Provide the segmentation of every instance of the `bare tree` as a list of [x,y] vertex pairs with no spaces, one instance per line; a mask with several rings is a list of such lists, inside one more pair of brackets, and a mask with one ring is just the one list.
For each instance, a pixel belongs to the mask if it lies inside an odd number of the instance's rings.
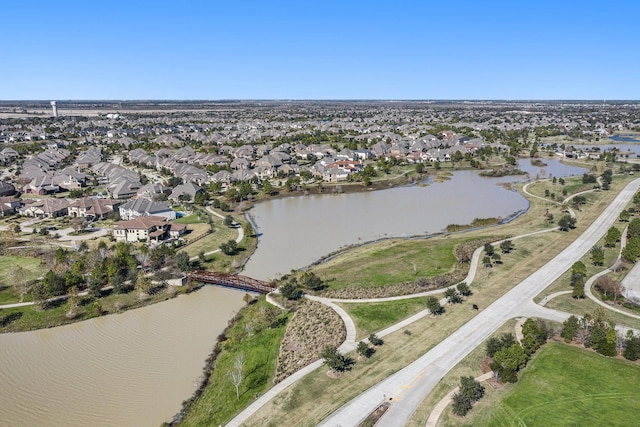
[[238,400],[239,398],[239,388],[244,378],[244,367],[245,359],[244,354],[241,353],[236,356],[234,367],[230,374],[232,383],[236,390],[236,394]]

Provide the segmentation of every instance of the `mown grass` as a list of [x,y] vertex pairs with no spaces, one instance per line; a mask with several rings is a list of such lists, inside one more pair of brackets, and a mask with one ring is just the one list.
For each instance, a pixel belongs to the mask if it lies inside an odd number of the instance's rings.
[[[514,241],[516,249],[502,258],[503,264],[479,273],[471,286],[474,294],[461,305],[446,307],[445,314],[436,318],[426,317],[402,330],[385,337],[385,343],[370,360],[357,363],[352,370],[336,380],[325,376],[326,368],[315,371],[262,408],[249,420],[248,425],[278,426],[283,425],[311,426],[316,424],[349,400],[369,387],[405,366],[427,351],[476,314],[470,304],[477,304],[481,310],[551,259],[576,238],[580,232],[597,217],[629,179],[614,180],[612,191],[598,193],[597,198],[583,207],[578,214],[578,229],[568,233],[556,231]],[[533,200],[529,212],[507,225],[499,227],[500,235],[518,235],[548,227],[543,214],[547,208],[547,202]],[[497,232],[494,228],[489,233],[485,230],[466,233],[464,237],[473,238]]]
[[454,252],[455,245],[474,239],[463,235],[445,239],[429,239],[413,240],[391,239],[376,243],[362,246],[354,249],[314,268],[314,272],[328,283],[328,289],[341,289],[347,287],[377,287],[401,283],[413,283],[419,277],[431,278],[448,272],[456,267],[457,261]]
[[206,221],[206,217],[203,221],[198,214],[191,214],[193,215],[184,216],[173,221],[173,222],[181,224],[186,224],[205,223]]
[[15,303],[19,301],[19,297],[13,285],[14,278],[11,276],[17,267],[22,267],[23,271],[22,280],[29,281],[41,276],[45,272],[38,259],[28,257],[14,256],[0,256],[0,304],[4,304]]
[[584,426],[626,426],[635,424],[634,417],[640,410],[640,392],[637,381],[640,376],[640,365],[623,360],[606,358],[586,350],[558,343],[549,343],[540,349],[530,362],[515,387],[508,391],[498,405],[484,408],[465,424],[477,426],[567,425]]
[[[407,427],[423,427],[436,404],[448,393],[455,388],[459,386],[461,376],[470,376],[477,377],[484,373],[481,368],[481,363],[486,354],[485,342],[474,350],[448,373],[443,378],[428,396],[418,407],[407,423]],[[490,405],[499,399],[495,390],[485,382],[485,396],[478,402],[473,407],[478,408],[482,405]],[[516,321],[512,319],[503,324],[492,336],[500,336],[506,333],[510,333],[514,334],[514,329]],[[449,406],[441,415],[438,425],[447,425],[451,423],[455,423],[459,418],[452,415]],[[479,410],[475,409],[470,413],[474,413]]]
[[364,339],[370,334],[381,330],[425,309],[426,309],[426,297],[408,299],[376,303],[343,303],[339,304],[342,308],[346,310],[355,323],[357,330],[357,339]]
[[[226,333],[227,338],[222,344],[222,351],[214,362],[209,385],[189,409],[188,414],[180,424],[186,426],[215,426],[224,424],[271,386],[275,372],[280,343],[284,335],[287,315],[277,316],[280,312],[263,299],[242,311],[242,316]],[[236,390],[231,380],[230,375],[234,368],[238,354],[244,357],[244,377],[239,387],[239,399],[236,395]]]

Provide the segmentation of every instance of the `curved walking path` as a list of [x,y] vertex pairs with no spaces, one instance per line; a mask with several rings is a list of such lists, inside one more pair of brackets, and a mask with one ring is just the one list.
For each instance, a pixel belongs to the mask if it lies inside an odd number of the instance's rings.
[[[425,382],[426,373],[424,368],[421,372],[403,376],[407,379],[392,392],[382,393],[375,386],[370,389],[338,410],[322,423],[319,425],[352,425],[354,419],[364,419],[388,395],[395,396],[402,394],[413,385],[415,377]],[[561,322],[567,319],[572,314],[545,308],[532,302],[532,298],[549,285],[545,284],[541,289],[539,285],[534,288],[541,290],[532,292],[529,288],[524,299],[529,298],[528,304],[511,304],[511,313],[501,316],[501,319],[492,330],[483,334],[482,338],[472,340],[475,344],[468,348],[465,354],[460,353],[456,358],[454,364],[449,360],[450,369],[492,333],[508,319],[522,315],[529,317],[539,317]],[[414,294],[384,298],[362,299],[333,299],[308,296],[309,298],[329,305],[338,313],[343,320],[347,329],[347,338],[340,348],[345,349],[355,349],[355,324],[348,314],[334,303],[352,303],[381,302],[412,298],[443,293],[443,289]],[[290,376],[284,381],[276,385],[238,415],[227,426],[239,426],[261,407],[287,387],[322,365],[322,360],[318,360]],[[613,222],[612,215],[616,217],[640,186],[640,179],[629,184],[616,198],[599,218],[607,217],[606,223]],[[562,255],[576,245],[582,253],[576,258],[578,259],[593,245],[587,247],[582,238],[586,235],[596,233],[605,234],[602,228],[594,223],[572,244],[553,260],[559,259],[564,266],[568,261]],[[478,318],[483,317],[492,317],[496,315],[487,315],[488,309],[499,306],[498,302],[507,297],[518,293],[517,289],[527,289],[528,283],[536,281],[532,277],[542,275],[537,272],[530,276],[509,292],[457,331],[454,335]],[[408,318],[377,333],[378,337],[383,337],[404,327],[430,314],[428,310],[424,310]],[[427,379],[428,383],[421,393],[419,399],[412,398],[411,403],[415,408],[426,396],[448,370],[443,371],[437,364],[431,368],[441,372],[435,380]],[[464,281],[469,285],[474,281],[481,253],[485,247],[481,247],[475,250],[470,263],[469,273]],[[441,346],[451,345],[443,341],[435,348],[410,365],[378,384],[388,383],[395,384],[391,378],[399,375],[411,367],[417,365],[424,365],[424,358]],[[538,231],[510,238],[504,240],[514,240],[557,230],[558,226]],[[348,406],[353,407],[357,399],[360,403],[356,405],[362,418],[353,418],[350,412],[346,410]],[[562,291],[546,297],[544,303],[553,298],[566,292]],[[408,419],[408,415],[401,424],[394,421],[382,425],[403,425]],[[575,260],[556,273],[559,277]],[[459,342],[466,341],[450,337],[444,341]],[[446,353],[436,357],[436,362],[446,357]],[[525,191],[528,195],[548,201],[548,200]],[[393,417],[385,415],[381,421],[394,419]],[[398,400],[394,399],[394,407],[398,407]],[[576,196],[572,194],[565,202]],[[575,213],[569,209],[571,215],[575,217]],[[371,394],[378,397],[371,400]],[[368,405],[368,409],[362,408]],[[400,412],[397,408],[394,412]],[[502,240],[494,243],[499,244]]]
[[[236,239],[235,238],[236,243],[240,243],[244,238],[244,231],[243,227],[238,224],[234,222],[233,224],[238,231],[238,235]],[[206,205],[206,210],[213,215],[219,218],[223,219],[226,217],[211,209],[210,205]],[[204,257],[205,256],[211,255],[222,251],[220,249],[217,249],[204,253]],[[191,261],[197,260],[200,257],[197,255],[188,259]],[[276,305],[278,304],[273,304]]]
[[[440,417],[446,408],[451,402],[455,393],[459,392],[459,387],[457,387],[452,390],[440,401],[436,405],[429,416],[425,425],[425,427],[436,427],[437,424]],[[475,380],[479,382],[483,382],[493,377],[494,373],[491,371],[475,378]]]
[[393,397],[393,403],[382,418],[378,421],[377,427],[405,425],[417,407],[431,391],[444,375],[501,326],[508,319],[531,314],[562,320],[566,319],[567,314],[550,310],[533,303],[532,299],[577,261],[602,237],[640,187],[640,178],[628,184],[605,209],[599,218],[558,255],[505,294],[452,334],[414,362],[370,388],[332,414],[320,424],[324,426],[353,425],[364,419],[389,396]]

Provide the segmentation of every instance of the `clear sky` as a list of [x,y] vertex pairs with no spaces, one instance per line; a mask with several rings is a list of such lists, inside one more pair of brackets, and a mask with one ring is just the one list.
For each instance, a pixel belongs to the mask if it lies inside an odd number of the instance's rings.
[[367,1],[353,0],[244,1],[82,0],[6,0],[0,6],[1,41],[0,92],[1,100],[46,99],[429,99],[640,99],[640,0],[510,0]]

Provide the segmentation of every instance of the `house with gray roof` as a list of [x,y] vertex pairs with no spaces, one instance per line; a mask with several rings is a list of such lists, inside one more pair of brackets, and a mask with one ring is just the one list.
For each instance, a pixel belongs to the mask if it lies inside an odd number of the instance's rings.
[[119,211],[121,219],[128,220],[144,216],[160,216],[171,220],[176,219],[176,212],[172,210],[168,203],[163,201],[154,201],[150,199],[142,198],[131,200],[123,205],[119,206]]

